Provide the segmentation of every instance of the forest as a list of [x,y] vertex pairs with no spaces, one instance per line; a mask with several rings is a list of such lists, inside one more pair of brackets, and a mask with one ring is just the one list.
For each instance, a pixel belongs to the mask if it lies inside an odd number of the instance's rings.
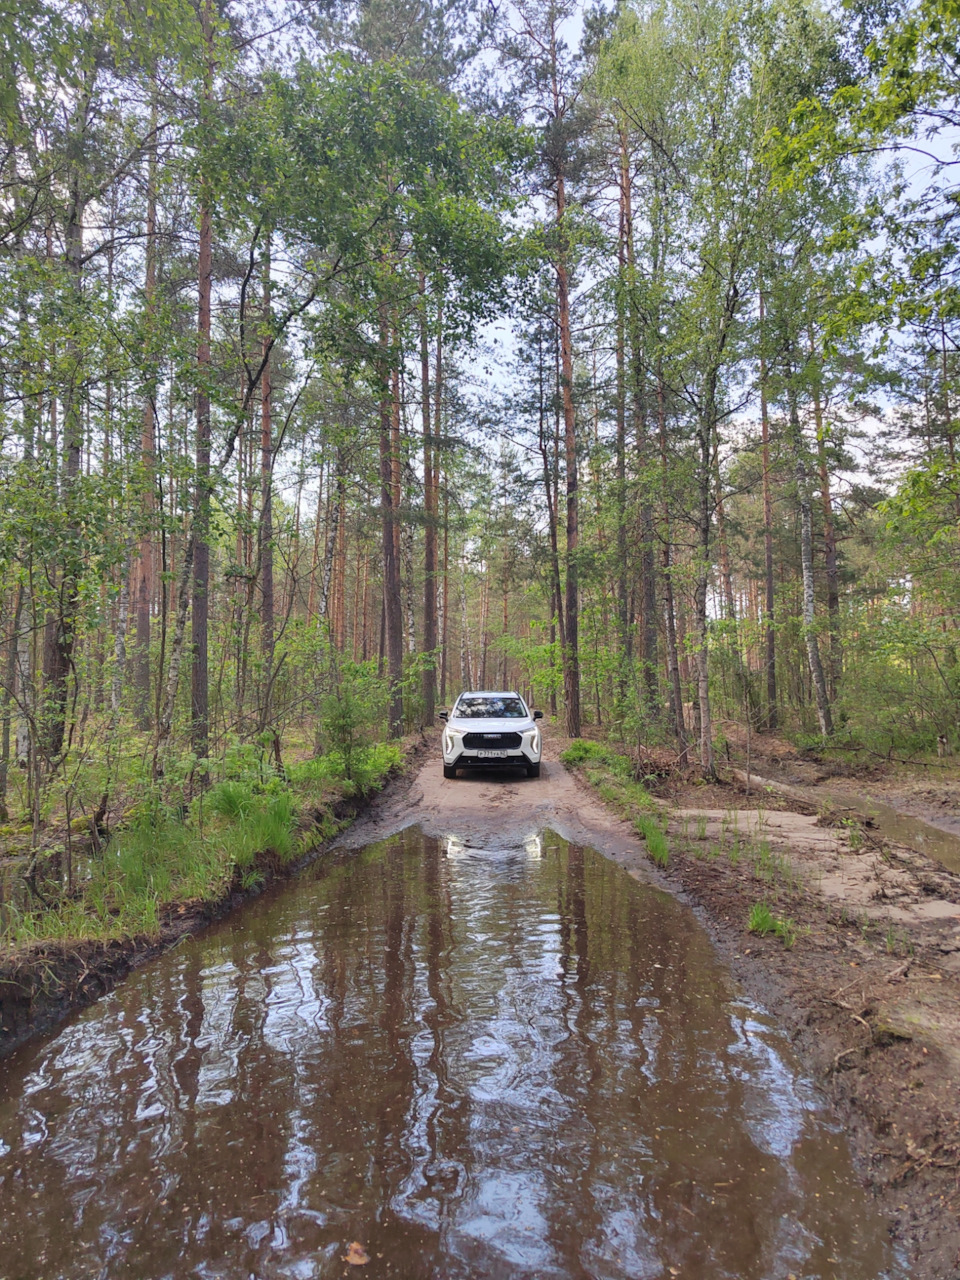
[[[960,469],[955,451],[960,390],[956,156],[960,20],[946,0],[855,0],[828,9],[812,0],[657,0],[584,6],[569,0],[262,0],[25,0],[0,14],[0,484],[0,806],[6,850],[30,858],[125,829],[103,912],[117,918],[124,876],[152,887],[145,927],[166,894],[196,892],[193,844],[165,881],[147,855],[206,799],[210,823],[246,820],[244,849],[226,837],[205,874],[224,877],[265,844],[289,854],[296,792],[374,779],[395,759],[393,741],[425,728],[462,688],[517,688],[571,737],[590,731],[712,778],[730,743],[777,730],[802,746],[887,760],[960,750]],[[12,910],[5,927],[22,938],[29,914]]]

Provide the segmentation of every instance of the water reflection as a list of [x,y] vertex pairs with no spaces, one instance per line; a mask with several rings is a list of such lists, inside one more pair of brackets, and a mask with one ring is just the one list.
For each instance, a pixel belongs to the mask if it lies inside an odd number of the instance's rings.
[[789,1064],[782,1039],[759,1012],[737,996],[690,913],[667,896],[635,883],[617,866],[548,832],[520,849],[477,849],[453,838],[436,842],[414,830],[321,869],[152,965],[53,1039],[7,1063],[0,1080],[0,1275],[10,1280],[79,1277],[316,1278],[343,1274],[347,1242],[362,1241],[372,1260],[365,1274],[410,1277],[690,1277],[698,1280],[839,1277],[868,1280],[897,1275],[881,1228],[852,1179],[844,1143]]

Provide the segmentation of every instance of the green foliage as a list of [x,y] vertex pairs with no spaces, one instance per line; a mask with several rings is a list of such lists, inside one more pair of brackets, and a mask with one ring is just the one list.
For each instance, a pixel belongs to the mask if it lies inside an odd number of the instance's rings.
[[766,903],[755,903],[750,910],[748,924],[748,930],[761,936],[772,934],[781,939],[786,948],[792,948],[796,940],[797,934],[797,928],[794,922],[789,918],[774,915]]
[[608,763],[613,755],[608,748],[592,740],[576,739],[561,754],[560,758],[563,763],[569,766],[576,767],[588,762],[595,762]]
[[342,751],[332,750],[320,756],[291,766],[288,770],[288,776],[294,789],[315,789],[318,783],[336,786],[346,795],[365,795],[380,789],[391,771],[399,766],[403,759],[401,748],[395,742],[383,742],[352,750],[349,765]]
[[634,821],[635,828],[644,839],[649,853],[654,862],[659,866],[666,867],[669,862],[669,847],[666,835],[655,819],[648,814],[639,814]]
[[321,720],[324,736],[338,754],[343,765],[343,775],[348,782],[354,781],[354,760],[364,740],[367,723],[362,702],[357,696],[352,684],[342,684],[322,703]]
[[750,931],[762,935],[773,933],[776,927],[776,919],[766,903],[755,903],[750,910],[748,927]]
[[636,768],[630,759],[595,741],[576,738],[561,754],[561,761],[569,767],[583,769],[586,778],[604,800],[633,822],[638,834],[645,840],[650,857],[660,866],[665,867],[669,861],[669,846],[666,835],[657,819],[658,807],[654,798],[635,777]]
[[235,821],[243,821],[256,805],[256,799],[249,784],[238,781],[225,780],[213,788],[204,799],[204,805],[211,812]]

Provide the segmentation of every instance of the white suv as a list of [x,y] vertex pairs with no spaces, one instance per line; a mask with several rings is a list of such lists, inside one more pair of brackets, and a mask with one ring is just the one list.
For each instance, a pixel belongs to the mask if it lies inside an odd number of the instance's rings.
[[462,693],[450,713],[440,712],[440,718],[447,721],[442,736],[443,770],[445,778],[454,778],[458,768],[471,767],[524,766],[528,777],[539,777],[542,743],[541,730],[535,722],[543,718],[541,711],[531,712],[518,693],[504,691],[474,691]]

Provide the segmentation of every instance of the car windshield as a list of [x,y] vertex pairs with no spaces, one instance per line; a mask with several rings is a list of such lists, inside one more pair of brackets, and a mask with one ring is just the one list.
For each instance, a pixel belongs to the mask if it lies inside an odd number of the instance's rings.
[[487,696],[465,695],[459,699],[454,712],[455,716],[461,718],[523,718],[528,714],[520,698],[515,696]]

